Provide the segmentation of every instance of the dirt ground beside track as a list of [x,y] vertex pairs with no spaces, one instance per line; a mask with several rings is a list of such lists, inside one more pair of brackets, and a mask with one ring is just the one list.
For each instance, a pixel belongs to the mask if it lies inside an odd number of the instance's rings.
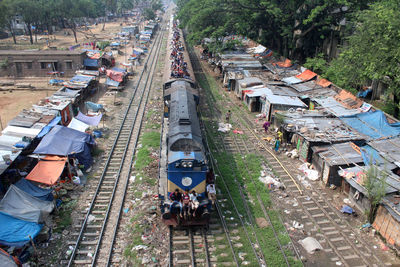
[[[0,124],[0,130],[6,127],[7,123],[17,115],[24,109],[29,109],[32,105],[37,103],[42,99],[53,94],[57,90],[62,86],[52,86],[48,84],[49,80],[53,77],[30,77],[14,79],[15,78],[0,77],[0,82],[10,82],[28,84],[32,86],[32,90],[22,89],[18,89],[13,86],[0,86],[0,117],[2,128]],[[36,44],[34,36],[34,45],[29,44],[29,36],[23,35],[17,37],[17,45],[14,44],[12,37],[0,41],[0,49],[49,49],[46,42],[46,38],[50,38],[49,46],[59,49],[67,49],[71,46],[76,44],[71,30],[64,30],[71,35],[65,35],[63,29],[51,35],[38,35]],[[96,25],[90,25],[87,30],[80,28],[77,33],[78,44],[81,44],[81,48],[84,48],[83,43],[89,43],[98,40],[111,40],[120,30],[120,24],[127,25],[130,21],[121,21],[107,22],[104,31],[102,31],[103,23]],[[116,58],[116,62],[122,62],[125,56],[119,54]],[[72,77],[60,77],[60,79],[67,80]],[[129,49],[126,53],[128,54],[132,51]]]

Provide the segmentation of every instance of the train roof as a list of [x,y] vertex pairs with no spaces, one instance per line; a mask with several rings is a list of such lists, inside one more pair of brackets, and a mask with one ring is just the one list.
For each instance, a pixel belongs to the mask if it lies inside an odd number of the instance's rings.
[[169,140],[169,150],[190,152],[197,151],[204,151],[199,120],[196,109],[196,105],[193,94],[182,87],[175,90],[171,93],[168,136]]
[[170,87],[164,91],[164,98],[170,99],[172,93],[178,90],[184,89],[191,93],[191,94],[195,96],[199,96],[199,94],[198,89],[193,88],[189,83],[185,82],[185,80],[179,80],[175,81],[170,81],[172,82]]
[[187,51],[187,46],[185,41],[183,37],[183,33],[181,29],[177,28],[180,34],[180,42],[181,40],[183,47],[184,45],[184,51],[180,51],[183,53],[184,60],[187,64],[187,71],[189,74],[191,79],[177,78],[171,77],[171,64],[172,60],[170,58],[171,53],[173,49],[172,44],[173,35],[174,29],[172,23],[171,23],[168,36],[167,42],[167,46],[164,71],[163,80],[164,84],[169,82],[173,80],[185,80],[194,84],[195,84],[195,78],[193,69],[188,52]]

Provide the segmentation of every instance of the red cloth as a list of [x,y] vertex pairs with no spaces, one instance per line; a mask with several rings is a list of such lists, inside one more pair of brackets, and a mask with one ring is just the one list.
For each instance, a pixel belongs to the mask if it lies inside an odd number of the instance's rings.
[[123,81],[124,73],[120,72],[116,72],[112,70],[107,70],[106,73],[109,78],[113,80],[118,82],[122,82]]

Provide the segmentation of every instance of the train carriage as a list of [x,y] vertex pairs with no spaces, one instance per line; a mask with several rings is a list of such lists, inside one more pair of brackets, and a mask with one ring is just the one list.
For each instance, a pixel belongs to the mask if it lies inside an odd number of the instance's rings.
[[[159,188],[160,204],[164,224],[178,226],[207,225],[211,208],[211,201],[206,197],[207,176],[208,170],[206,154],[201,133],[199,118],[197,112],[197,106],[199,102],[199,94],[189,56],[186,49],[181,30],[177,28],[175,21],[171,17],[166,60],[163,82],[164,104],[165,102],[162,143],[160,159],[160,173]],[[190,217],[183,217],[182,203],[171,198],[171,194],[177,190],[181,193],[195,191],[197,195],[197,206],[191,210]]]

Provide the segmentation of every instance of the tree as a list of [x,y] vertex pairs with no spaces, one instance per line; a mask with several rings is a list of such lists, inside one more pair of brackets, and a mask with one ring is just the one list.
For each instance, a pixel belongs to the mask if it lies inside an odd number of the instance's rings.
[[386,179],[387,175],[385,171],[380,171],[376,165],[371,164],[368,168],[366,175],[366,180],[364,186],[366,188],[368,196],[367,196],[370,202],[370,207],[368,213],[368,221],[372,224],[374,220],[377,211],[380,203],[382,199],[385,195],[386,183]]
[[156,15],[154,11],[150,8],[145,8],[143,12],[143,15],[146,20],[151,20],[155,19]]
[[2,0],[4,1],[0,1],[0,11],[1,9],[0,16],[0,26],[5,26],[10,32],[13,38],[13,41],[15,45],[16,43],[16,39],[15,32],[13,28],[13,21],[16,15],[17,15],[16,10],[15,2],[12,0]]

